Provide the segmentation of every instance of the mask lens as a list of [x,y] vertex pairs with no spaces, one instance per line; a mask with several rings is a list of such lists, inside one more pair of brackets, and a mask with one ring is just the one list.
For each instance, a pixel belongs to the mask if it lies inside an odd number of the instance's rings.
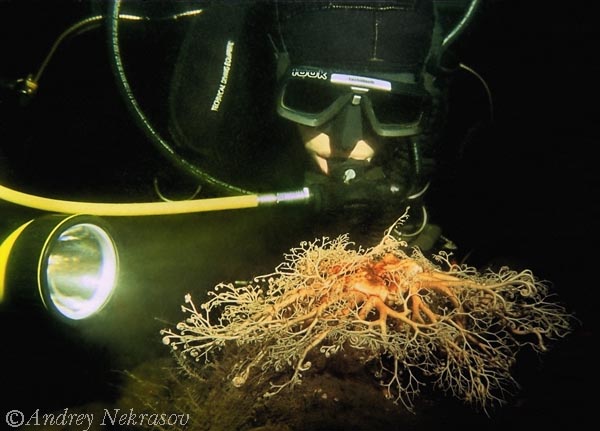
[[386,93],[374,91],[369,93],[368,97],[370,98],[375,116],[381,124],[395,124],[399,125],[406,124],[413,124],[419,120],[425,108],[424,97],[415,95]]
[[317,114],[322,112],[332,105],[341,95],[340,90],[329,83],[306,79],[292,79],[287,82],[283,91],[283,103],[286,108],[310,114]]

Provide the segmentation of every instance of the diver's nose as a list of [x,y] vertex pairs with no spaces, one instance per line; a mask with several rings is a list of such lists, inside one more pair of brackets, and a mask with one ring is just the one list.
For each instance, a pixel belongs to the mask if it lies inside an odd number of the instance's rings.
[[336,150],[343,154],[348,155],[354,148],[359,140],[363,140],[363,134],[362,113],[360,105],[360,96],[355,96],[351,104],[349,104],[334,118],[331,133],[331,140],[332,151],[336,152]]

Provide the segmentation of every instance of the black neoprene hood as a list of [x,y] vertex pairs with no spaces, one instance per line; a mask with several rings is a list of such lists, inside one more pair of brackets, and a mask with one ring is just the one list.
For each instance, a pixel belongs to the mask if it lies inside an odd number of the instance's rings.
[[278,1],[277,6],[277,15],[280,43],[294,65],[338,67],[360,71],[403,72],[410,72],[418,75],[423,69],[431,48],[433,31],[435,22],[433,4],[432,0],[405,0],[403,1],[366,2],[318,1],[311,2],[301,1]]

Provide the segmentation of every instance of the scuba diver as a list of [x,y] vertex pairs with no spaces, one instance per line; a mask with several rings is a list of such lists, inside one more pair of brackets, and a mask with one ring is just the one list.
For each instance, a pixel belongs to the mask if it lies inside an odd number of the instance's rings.
[[[435,173],[436,148],[442,132],[446,115],[446,81],[438,66],[443,37],[432,0],[367,2],[291,1],[258,2],[259,7],[217,4],[211,6],[202,25],[191,29],[183,46],[175,69],[170,101],[170,130],[179,151],[194,153],[205,166],[213,165],[220,178],[235,180],[226,172],[245,172],[252,165],[253,180],[263,181],[256,167],[265,165],[275,157],[285,172],[270,171],[272,176],[282,179],[303,158],[301,180],[314,196],[315,218],[327,233],[334,226],[365,243],[378,237],[408,209],[408,221],[396,229],[402,238],[426,251],[453,248],[454,244],[443,236],[439,226],[432,223],[424,199]],[[277,142],[259,148],[265,129]],[[299,142],[289,145],[290,134]],[[267,97],[273,87],[277,89],[272,97]],[[240,143],[243,134],[250,143]]]
[[442,91],[432,72],[439,43],[436,39],[433,2],[429,1],[403,2],[379,2],[360,5],[353,3],[297,5],[283,1],[278,8],[279,40],[278,56],[283,65],[279,94],[276,102],[279,115],[297,124],[304,146],[314,163],[315,169],[306,174],[306,185],[321,191],[323,206],[341,212],[350,222],[363,230],[380,233],[409,207],[411,215],[400,233],[403,237],[425,250],[433,247],[441,234],[438,227],[428,223],[427,212],[423,199],[433,172],[434,130],[441,126]]
[[[439,167],[460,152],[452,150],[444,134],[448,120],[448,77],[457,67],[448,65],[446,50],[467,25],[479,0],[456,1],[459,18],[449,19],[442,11],[446,3],[433,0],[335,1],[248,0],[241,2],[200,1],[166,4],[114,1],[109,7],[94,3],[97,14],[70,27],[57,40],[98,27],[101,21],[107,21],[110,59],[117,86],[135,122],[172,165],[153,167],[155,198],[171,201],[200,198],[257,196],[256,206],[266,201],[310,203],[296,212],[306,214],[306,227],[327,235],[347,233],[364,245],[373,245],[391,225],[401,238],[427,252],[456,247],[445,237],[436,219],[436,210],[426,198],[436,191],[439,178],[447,178]],[[35,94],[47,58],[37,74],[19,81],[19,96]],[[177,188],[176,193],[162,193],[165,185]],[[184,190],[190,177],[195,191]],[[147,51],[155,36],[156,52]],[[21,202],[12,193],[4,199]],[[239,208],[245,201],[226,208]],[[177,9],[165,15],[166,8]],[[405,214],[403,223],[395,224]]]

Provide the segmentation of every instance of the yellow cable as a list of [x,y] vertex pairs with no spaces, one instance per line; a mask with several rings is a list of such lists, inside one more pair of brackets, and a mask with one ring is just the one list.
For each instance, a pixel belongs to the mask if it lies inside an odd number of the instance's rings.
[[18,205],[50,212],[72,214],[84,214],[100,216],[144,216],[167,215],[248,208],[253,208],[259,205],[259,195],[246,195],[227,197],[164,202],[124,203],[96,203],[61,200],[42,197],[21,192],[0,185],[0,199]]

